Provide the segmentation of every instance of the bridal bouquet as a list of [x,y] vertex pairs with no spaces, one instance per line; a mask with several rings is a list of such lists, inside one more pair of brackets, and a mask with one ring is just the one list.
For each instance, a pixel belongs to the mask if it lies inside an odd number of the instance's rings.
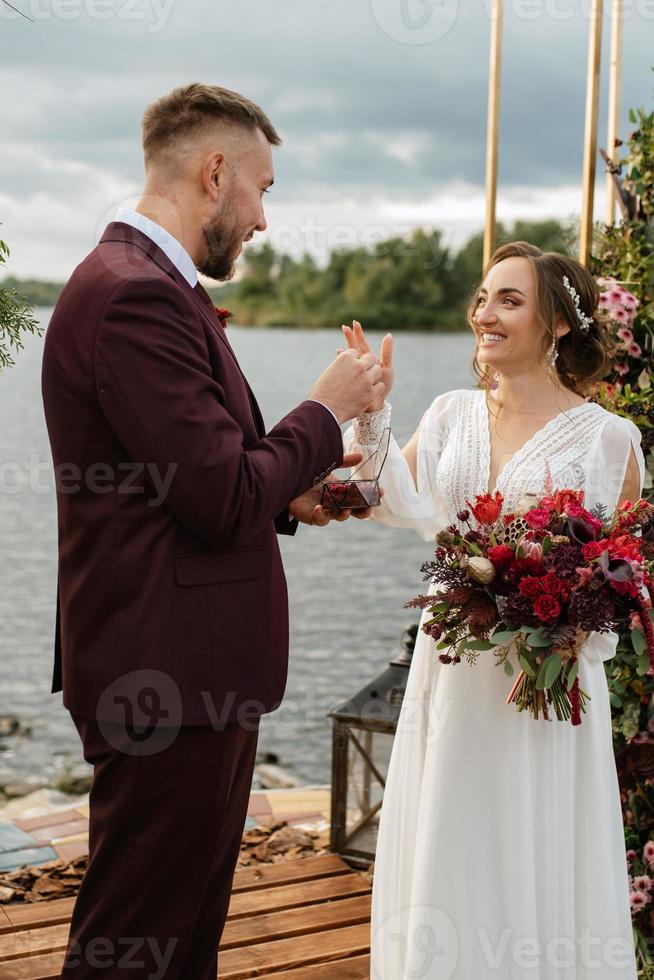
[[404,607],[428,609],[431,617],[423,623],[423,631],[436,640],[442,663],[458,663],[463,657],[474,664],[482,651],[491,651],[510,677],[515,672],[507,654],[514,644],[521,670],[505,702],[549,720],[552,708],[558,719],[579,724],[589,696],[578,684],[578,657],[590,631],[606,632],[628,623],[634,647],[654,674],[654,634],[652,602],[654,595],[654,507],[643,500],[623,502],[609,519],[601,503],[590,512],[583,507],[584,492],[565,489],[552,492],[549,476],[542,499],[529,494],[514,513],[503,514],[502,493],[478,495],[475,502],[456,515],[461,527],[453,524],[437,535],[435,560],[423,564],[424,577],[443,587],[438,593],[416,597]]

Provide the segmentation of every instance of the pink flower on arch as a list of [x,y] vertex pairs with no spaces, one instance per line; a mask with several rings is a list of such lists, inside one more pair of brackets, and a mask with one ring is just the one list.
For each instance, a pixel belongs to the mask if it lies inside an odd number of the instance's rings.
[[643,858],[646,863],[652,868],[654,867],[654,841],[650,840],[644,845],[643,852]]

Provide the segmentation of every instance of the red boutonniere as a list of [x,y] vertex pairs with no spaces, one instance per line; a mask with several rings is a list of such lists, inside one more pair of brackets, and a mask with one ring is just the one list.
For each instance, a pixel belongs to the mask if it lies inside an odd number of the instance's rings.
[[213,307],[224,329],[228,328],[227,327],[227,319],[233,316],[233,314],[230,310],[223,308],[217,307]]

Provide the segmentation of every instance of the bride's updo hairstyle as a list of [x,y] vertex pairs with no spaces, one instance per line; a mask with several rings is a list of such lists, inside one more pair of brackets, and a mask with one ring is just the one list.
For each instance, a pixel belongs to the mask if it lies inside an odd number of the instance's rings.
[[[519,257],[527,259],[532,266],[536,288],[536,304],[543,332],[540,356],[544,357],[556,336],[557,319],[561,316],[570,327],[569,331],[557,340],[558,357],[554,370],[561,385],[584,397],[591,393],[594,383],[603,379],[610,369],[617,347],[611,336],[604,314],[598,309],[599,288],[594,278],[585,266],[573,258],[558,252],[545,252],[524,240],[505,244],[496,249],[483,271],[483,279],[490,269],[505,259]],[[483,387],[490,390],[495,370],[491,366],[478,363],[478,346],[473,355],[473,369]],[[562,281],[565,275],[578,294],[580,312],[590,319],[589,329],[584,333],[573,298]],[[472,327],[477,301],[478,286],[470,302],[467,313],[468,324]]]

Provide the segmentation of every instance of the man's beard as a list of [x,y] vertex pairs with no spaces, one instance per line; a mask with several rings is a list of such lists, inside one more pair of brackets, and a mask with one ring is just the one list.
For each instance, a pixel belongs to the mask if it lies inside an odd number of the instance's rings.
[[231,204],[227,204],[218,220],[211,224],[204,226],[203,232],[207,248],[207,256],[198,267],[198,271],[204,276],[217,281],[225,281],[231,279],[235,272],[235,263],[241,240],[240,235],[237,240],[234,235],[235,222],[235,210]]

